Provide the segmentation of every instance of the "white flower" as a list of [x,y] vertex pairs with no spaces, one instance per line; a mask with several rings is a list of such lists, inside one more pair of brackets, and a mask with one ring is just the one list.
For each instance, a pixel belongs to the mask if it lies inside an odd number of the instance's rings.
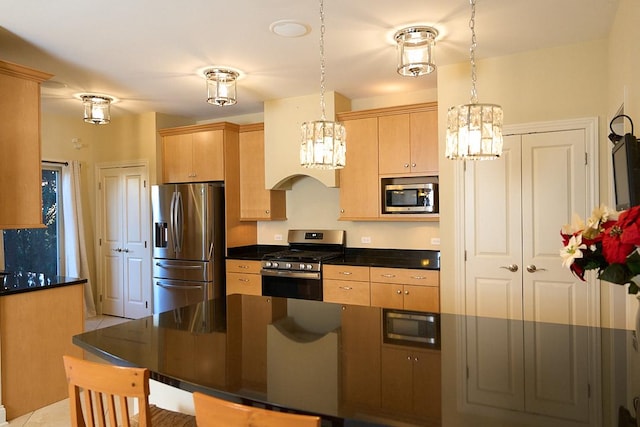
[[572,221],[571,224],[566,224],[562,227],[561,232],[566,235],[572,235],[585,229],[585,225],[584,221],[580,217],[580,216],[574,213],[572,217]]
[[560,250],[560,255],[563,260],[562,265],[565,267],[569,268],[575,259],[583,257],[582,249],[586,249],[586,245],[582,243],[582,235],[578,234],[571,237],[568,243],[564,248]]

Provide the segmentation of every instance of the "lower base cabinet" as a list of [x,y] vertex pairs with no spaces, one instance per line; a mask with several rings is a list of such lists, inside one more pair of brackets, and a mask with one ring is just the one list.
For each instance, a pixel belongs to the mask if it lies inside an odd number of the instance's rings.
[[261,265],[261,261],[241,260],[228,259],[226,262],[226,295],[236,294],[255,295],[259,296],[262,295],[262,278],[260,274]]
[[[383,409],[387,409],[436,420],[441,419],[441,360],[439,351],[433,350],[407,349],[382,346],[381,353],[381,375],[382,405]],[[406,384],[413,384],[410,389]]]

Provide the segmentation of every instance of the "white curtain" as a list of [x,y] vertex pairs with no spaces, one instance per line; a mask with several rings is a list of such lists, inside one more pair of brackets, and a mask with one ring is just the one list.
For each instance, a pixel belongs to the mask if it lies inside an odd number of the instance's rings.
[[97,315],[93,295],[88,264],[82,207],[81,188],[81,163],[75,159],[62,169],[62,195],[65,263],[65,270],[64,275],[69,277],[86,278],[87,282],[84,286],[85,314],[87,318]]

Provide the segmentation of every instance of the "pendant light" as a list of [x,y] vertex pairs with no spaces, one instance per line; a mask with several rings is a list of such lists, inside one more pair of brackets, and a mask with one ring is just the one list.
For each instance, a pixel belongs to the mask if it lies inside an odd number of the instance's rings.
[[447,115],[446,147],[445,156],[450,159],[465,159],[476,160],[495,159],[501,156],[503,143],[502,127],[503,123],[503,111],[501,106],[493,104],[481,104],[477,102],[475,50],[477,46],[475,30],[475,0],[470,0],[471,8],[471,18],[469,24],[472,34],[470,54],[472,86],[470,103],[449,108]]
[[78,96],[83,101],[84,111],[84,122],[100,125],[110,123],[110,106],[114,99],[112,97],[104,95],[86,93]]
[[346,133],[342,123],[326,120],[324,95],[325,89],[325,71],[324,38],[325,29],[323,0],[320,0],[320,95],[321,120],[316,121],[304,122],[301,127],[302,138],[300,150],[300,164],[306,168],[327,169],[339,169],[344,167],[346,162]]

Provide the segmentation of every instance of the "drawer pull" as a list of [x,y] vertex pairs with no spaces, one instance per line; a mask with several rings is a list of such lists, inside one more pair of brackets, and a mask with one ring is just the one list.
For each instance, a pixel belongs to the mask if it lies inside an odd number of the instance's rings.
[[383,274],[380,276],[387,278],[393,278],[397,276],[394,274]]
[[349,286],[342,286],[339,288],[345,290],[349,291],[347,290],[352,290],[353,288]]
[[238,280],[241,282],[248,282],[251,280],[244,278],[239,278]]
[[238,268],[243,269],[247,269],[250,267],[246,265],[238,265]]
[[422,280],[426,279],[426,276],[411,276],[412,279]]
[[348,271],[343,271],[338,274],[347,275],[352,275],[352,273]]

